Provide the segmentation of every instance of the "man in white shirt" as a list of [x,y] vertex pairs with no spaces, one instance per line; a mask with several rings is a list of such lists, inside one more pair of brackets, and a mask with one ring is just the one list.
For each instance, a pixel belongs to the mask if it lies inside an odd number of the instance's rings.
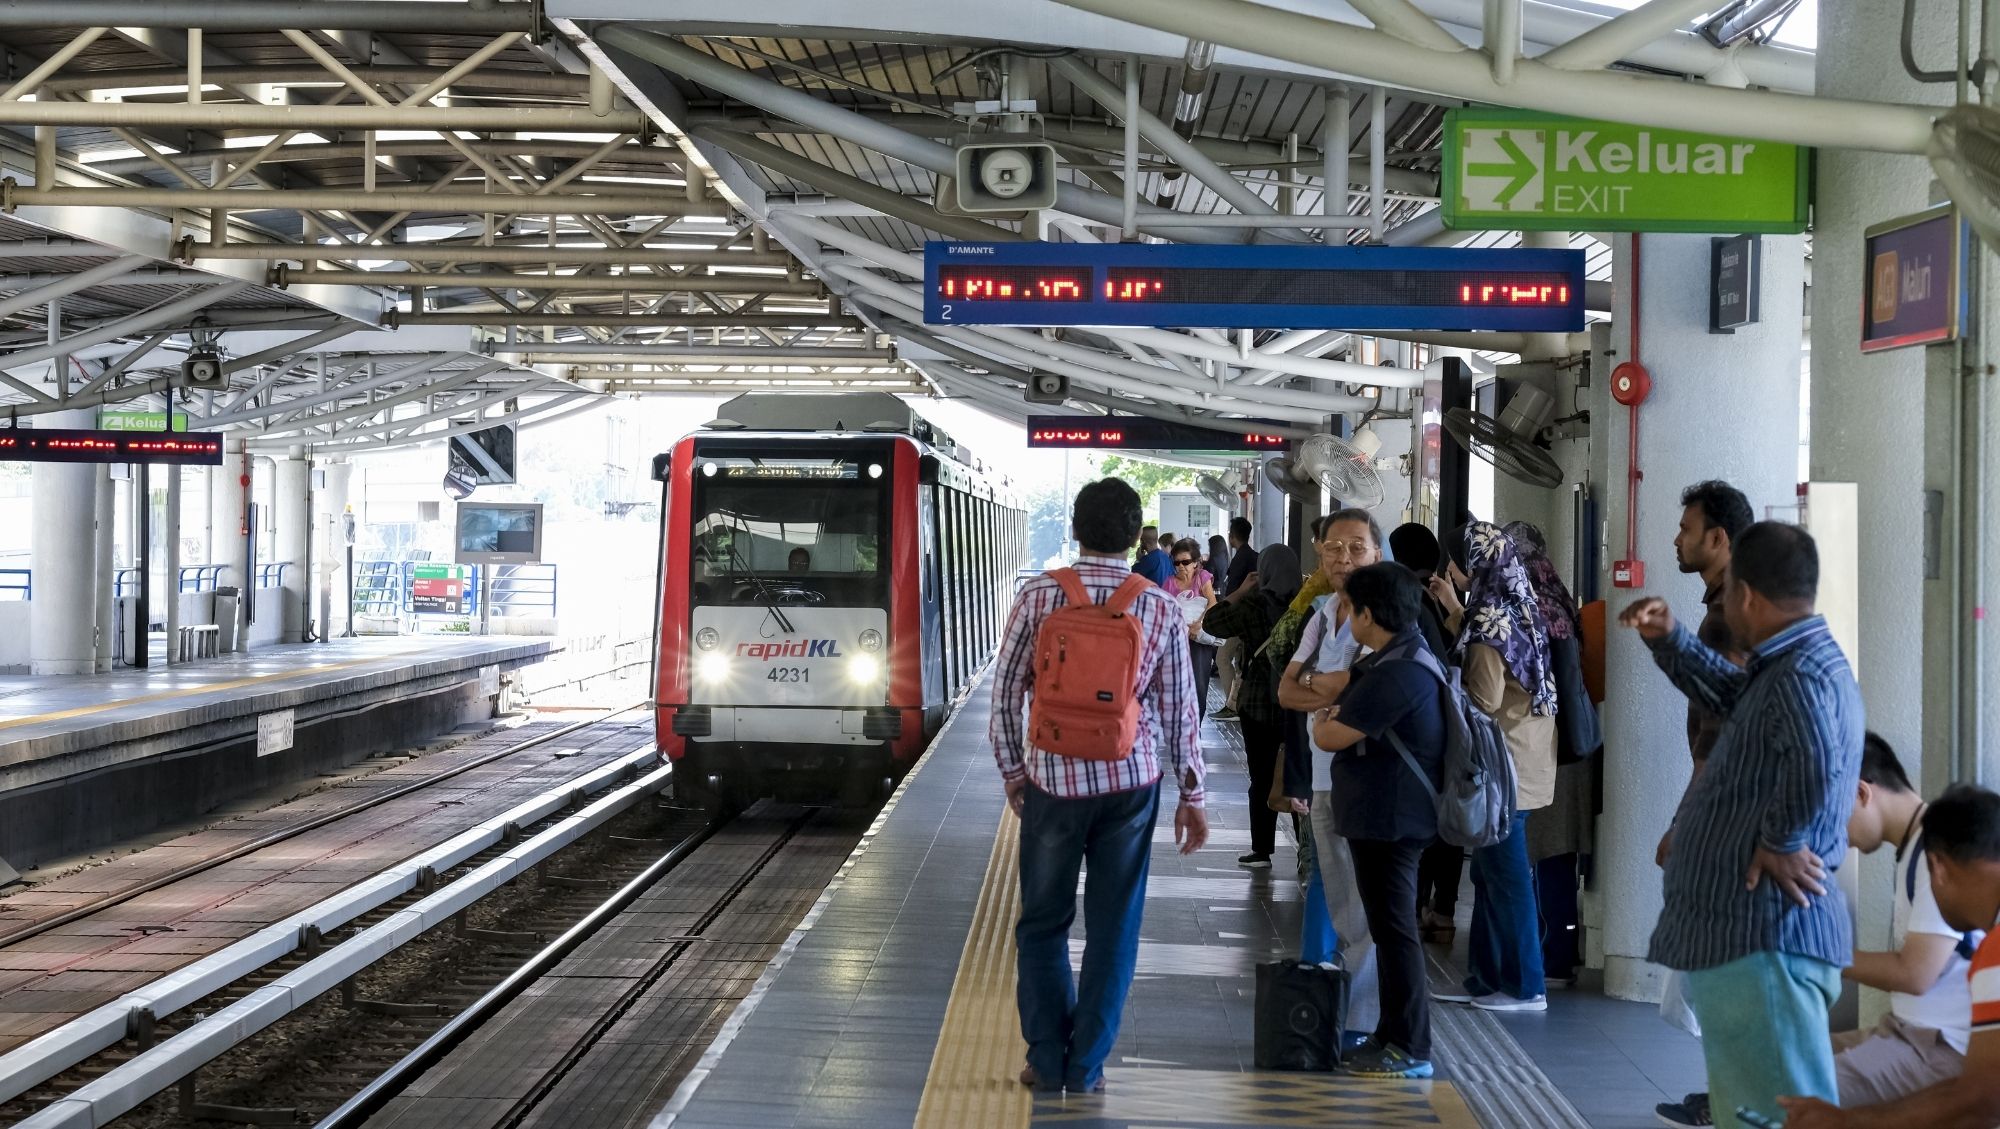
[[[1933,893],[1920,827],[1926,807],[1889,744],[1872,732],[1865,738],[1856,802],[1848,823],[1848,840],[1865,854],[1887,846],[1895,848],[1897,917],[1902,923],[1900,948],[1892,951],[1857,951],[1842,978],[1890,993],[1891,1013],[1872,1029],[1832,1035],[1840,1106],[1848,1109],[1891,1102],[1960,1075],[1970,1036],[1971,995],[1968,976],[1970,958],[1981,934],[1964,934],[1948,925]],[[1669,1126],[1710,1125],[1707,1094],[1696,1094],[1679,1103],[1657,1107],[1658,1120]]]

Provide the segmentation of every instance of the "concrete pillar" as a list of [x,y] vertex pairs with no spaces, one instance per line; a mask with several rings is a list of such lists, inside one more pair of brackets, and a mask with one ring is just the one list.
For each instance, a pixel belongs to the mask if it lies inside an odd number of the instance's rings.
[[238,649],[249,649],[243,630],[248,600],[254,595],[253,586],[254,578],[247,557],[245,526],[250,480],[250,460],[245,456],[241,440],[226,440],[223,465],[211,469],[209,562],[225,566],[218,577],[219,586],[236,586],[240,592],[234,637]]
[[[95,587],[97,552],[95,523],[83,517],[96,511],[98,468],[89,464],[37,463],[32,469],[32,604],[30,614],[30,670],[33,676],[91,674],[96,668],[95,623],[99,606]],[[36,421],[51,428],[89,428],[95,426],[94,411],[80,410],[47,414]]]
[[322,640],[334,638],[345,632],[351,619],[352,609],[346,598],[347,584],[347,548],[343,535],[343,517],[350,500],[353,464],[343,459],[326,462],[323,468],[324,486],[314,496],[315,527],[314,544],[315,571],[317,575],[318,620]]
[[183,495],[183,468],[176,464],[161,468],[166,477],[166,503],[163,572],[167,664],[171,665],[178,661],[178,631],[183,622],[180,612],[180,569],[183,564],[181,550],[181,511]]
[[[1616,236],[1614,309],[1620,321],[1609,336],[1618,361],[1631,358],[1631,305],[1635,239],[1641,287],[1639,356],[1654,378],[1652,396],[1639,410],[1639,466],[1643,473],[1636,515],[1637,555],[1646,565],[1646,585],[1638,590],[1607,588],[1611,621],[1642,594],[1663,595],[1681,619],[1696,623],[1702,613],[1702,581],[1677,571],[1672,545],[1680,514],[1679,491],[1700,479],[1724,478],[1743,490],[1760,516],[1770,507],[1795,503],[1803,304],[1803,249],[1801,237],[1764,237],[1761,322],[1724,336],[1707,333],[1710,239],[1703,235]],[[1654,851],[1689,780],[1691,762],[1684,737],[1685,699],[1668,684],[1635,634],[1612,627],[1607,652],[1605,809],[1598,833],[1597,890],[1606,891],[1604,938],[1606,991],[1619,998],[1656,999],[1661,973],[1644,959],[1663,901]],[[1613,406],[1605,417],[1592,419],[1593,442],[1603,443],[1608,459],[1605,506],[1611,562],[1625,557],[1629,515],[1624,491],[1630,446],[1628,409]]]
[[108,464],[95,467],[94,514],[95,572],[93,580],[96,608],[94,666],[99,673],[111,671],[114,662],[116,634],[116,606],[113,581],[115,542],[115,487]]
[[1252,539],[1252,550],[1259,550],[1285,540],[1285,520],[1287,509],[1287,497],[1284,492],[1270,483],[1262,468],[1269,459],[1260,459],[1255,465],[1250,488],[1251,500],[1249,517],[1253,524]]
[[273,492],[275,536],[273,561],[290,563],[285,573],[281,635],[282,643],[302,642],[310,610],[311,579],[306,570],[311,556],[309,499],[311,463],[298,448],[288,458],[276,460]]
[[[1929,796],[1947,784],[1958,742],[1952,707],[1954,625],[1981,633],[1986,654],[1984,773],[1989,786],[2000,777],[2000,695],[1990,694],[2000,621],[1990,614],[1979,624],[1959,614],[1952,546],[1960,498],[1952,489],[1960,439],[1954,427],[1955,351],[1951,345],[1906,348],[1867,355],[1859,353],[1863,232],[1868,225],[1924,209],[1944,198],[1925,158],[1828,150],[1819,153],[1815,213],[1816,267],[1813,283],[1812,475],[1815,480],[1856,482],[1868,533],[1860,542],[1861,634],[1867,646],[1859,677],[1870,726],[1889,740]],[[1821,13],[1816,87],[1822,95],[1945,106],[1955,98],[1953,84],[1918,84],[1899,63],[1900,5],[1831,5]],[[1912,27],[1912,51],[1927,66],[1948,70],[1956,56],[1956,20],[1943,9]],[[1991,488],[2000,456],[2000,403],[1989,377],[1984,417],[1965,421],[1985,434],[1986,480]],[[1926,491],[1937,491],[1942,504],[1936,575],[1925,574]],[[1983,324],[1990,336],[2000,305],[1994,298],[2000,274],[1989,254]],[[1985,507],[1988,574],[2000,557],[2000,528],[1990,496]]]

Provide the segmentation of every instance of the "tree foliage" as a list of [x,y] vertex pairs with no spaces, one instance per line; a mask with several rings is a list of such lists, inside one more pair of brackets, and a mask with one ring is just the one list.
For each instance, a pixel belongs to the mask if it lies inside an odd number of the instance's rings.
[[1193,469],[1114,455],[1105,456],[1099,467],[1099,474],[1104,477],[1118,477],[1130,484],[1140,496],[1143,510],[1150,516],[1157,514],[1156,506],[1158,494],[1165,490],[1193,487],[1198,472]]

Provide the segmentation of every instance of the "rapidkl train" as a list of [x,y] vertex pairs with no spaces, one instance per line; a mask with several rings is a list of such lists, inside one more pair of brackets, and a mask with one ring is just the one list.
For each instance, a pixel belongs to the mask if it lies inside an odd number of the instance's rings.
[[654,477],[664,484],[655,698],[659,747],[676,764],[676,794],[700,803],[739,806],[764,795],[860,804],[885,793],[921,753],[998,644],[1026,552],[1027,516],[1022,506],[950,439],[900,399],[882,392],[758,393],[731,399],[712,422],[654,460]]

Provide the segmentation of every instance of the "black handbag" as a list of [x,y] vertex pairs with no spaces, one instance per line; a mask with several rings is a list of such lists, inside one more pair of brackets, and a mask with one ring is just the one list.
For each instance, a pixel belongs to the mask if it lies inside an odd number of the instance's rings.
[[1258,964],[1256,971],[1254,1062],[1259,1070],[1330,1071],[1342,1061],[1341,1037],[1348,1009],[1350,982],[1348,972],[1336,965],[1287,961]]
[[1558,694],[1557,726],[1558,748],[1557,764],[1575,764],[1589,759],[1601,749],[1603,741],[1599,718],[1582,676],[1581,654],[1578,640],[1572,636],[1567,638],[1551,638],[1551,667]]

